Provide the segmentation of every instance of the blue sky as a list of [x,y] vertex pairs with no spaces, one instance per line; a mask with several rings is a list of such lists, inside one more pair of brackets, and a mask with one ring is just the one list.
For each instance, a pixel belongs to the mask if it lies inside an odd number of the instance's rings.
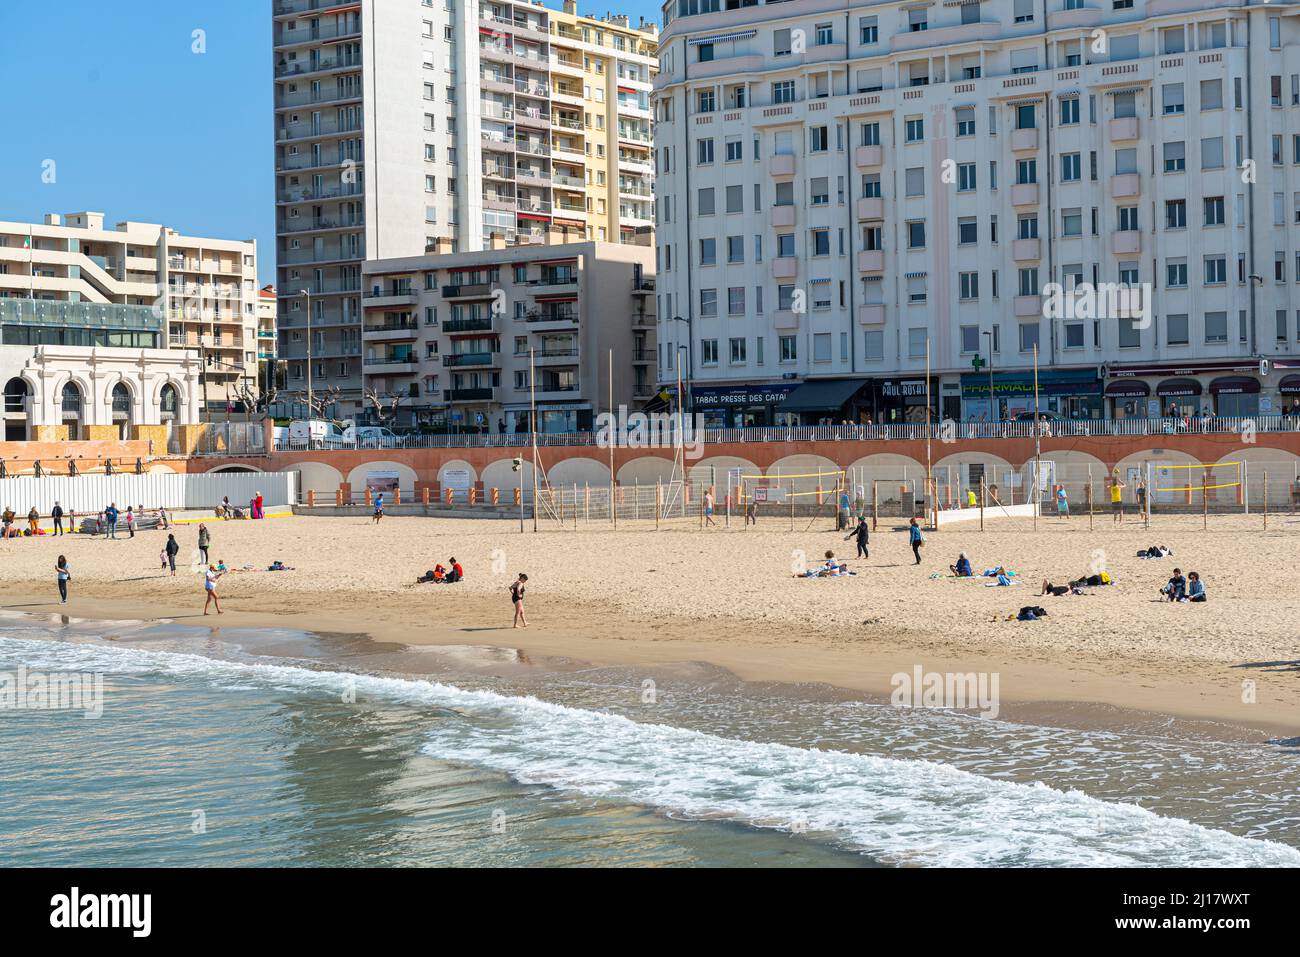
[[[0,0],[0,37],[6,38],[0,61],[0,83],[7,92],[0,157],[0,220],[37,221],[47,212],[103,211],[111,224],[124,219],[164,223],[191,234],[258,241],[261,282],[274,282],[273,132],[269,0],[58,0],[42,3]],[[653,0],[607,0],[603,3],[579,2],[580,13],[601,15],[613,11],[658,20],[661,5]],[[194,30],[205,32],[206,53],[194,53]],[[54,183],[42,182],[47,160],[54,160]]]

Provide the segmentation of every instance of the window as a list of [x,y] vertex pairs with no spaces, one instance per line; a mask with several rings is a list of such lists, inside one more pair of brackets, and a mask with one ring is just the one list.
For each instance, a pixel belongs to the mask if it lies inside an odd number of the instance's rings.
[[715,213],[715,202],[714,189],[711,187],[699,189],[697,193],[697,214],[701,216],[712,215]]
[[793,103],[795,100],[795,84],[793,80],[774,82],[772,85],[772,103],[779,104]]
[[[958,137],[974,136],[976,131],[975,128],[975,112],[973,107],[962,107],[955,110],[956,117],[957,133]],[[963,9],[967,8],[963,5]]]
[[1061,178],[1062,182],[1078,182],[1081,178],[1081,154],[1077,153],[1066,153],[1061,155]]
[[957,187],[959,191],[972,191],[977,188],[976,175],[976,163],[967,163],[959,164],[957,169],[958,175]]
[[1203,225],[1208,226],[1219,226],[1224,225],[1224,216],[1225,212],[1224,197],[1206,197],[1203,201],[1204,216]]
[[911,143],[920,142],[924,140],[924,120],[920,117],[912,117],[905,120],[905,136],[906,142]]
[[1163,113],[1167,115],[1183,113],[1185,108],[1183,83],[1173,83],[1163,85],[1162,92]]
[[738,138],[732,138],[725,143],[725,162],[735,162],[740,161],[743,157],[743,142]]
[[1031,104],[1018,106],[1016,109],[1016,129],[1032,129],[1036,127],[1036,118],[1035,107]]
[[742,337],[729,338],[730,362],[734,364],[742,364],[746,362],[746,339]]
[[1084,324],[1081,322],[1069,322],[1064,324],[1065,339],[1064,346],[1067,349],[1082,349],[1084,346]]
[[814,153],[819,152],[823,152],[828,150],[828,130],[826,126],[819,126],[809,128],[809,151]]
[[716,265],[716,239],[712,238],[703,238],[699,240],[699,264],[702,266]]
[[1119,175],[1136,173],[1138,171],[1137,166],[1137,151],[1133,148],[1115,150],[1115,173]]
[[912,221],[907,223],[908,243],[908,249],[920,249],[925,247],[925,221]]
[[962,300],[977,300],[979,297],[978,284],[978,272],[961,272],[959,275],[959,295]]
[[864,331],[863,344],[864,360],[882,360],[884,356],[884,334],[882,330]]
[[872,45],[878,43],[879,38],[877,17],[871,16],[869,17],[860,17],[859,21],[860,43],[864,45]]
[[1185,259],[1171,259],[1166,261],[1166,285],[1170,288],[1185,288],[1188,284],[1188,278],[1187,263]]
[[1015,0],[1013,7],[1013,17],[1015,23],[1021,23],[1032,22],[1034,18],[1033,0]]
[[1040,294],[1041,290],[1038,280],[1038,269],[1034,267],[1018,269],[1019,296],[1035,296]]
[[707,366],[713,366],[718,364],[718,344],[716,339],[703,339],[701,342],[701,364]]
[[714,142],[712,138],[702,138],[697,141],[697,165],[708,165],[713,163],[714,159]]
[[1017,178],[1016,182],[1019,184],[1031,184],[1037,182],[1036,171],[1036,159],[1017,160]]
[[1204,273],[1206,285],[1221,285],[1226,283],[1226,258],[1221,256],[1204,256]]
[[1166,318],[1166,339],[1168,345],[1187,345],[1189,341],[1189,326],[1187,314],[1169,314]]
[[[1219,110],[1223,108],[1222,93],[1222,79],[1200,80],[1200,107],[1202,111]],[[1278,95],[1280,101],[1280,86]],[[1281,79],[1275,77],[1276,81]]]
[[1139,229],[1138,218],[1138,208],[1135,206],[1122,206],[1117,208],[1118,231],[1136,231]]
[[1138,319],[1120,318],[1117,323],[1118,331],[1118,344],[1120,348],[1140,348],[1140,331],[1137,326]]
[[1164,171],[1168,173],[1185,171],[1185,144],[1182,140],[1177,142],[1167,142],[1163,144]]
[[797,337],[793,336],[779,336],[779,345],[780,361],[784,363],[793,362],[797,361]]
[[1019,216],[1017,225],[1018,231],[1017,239],[1034,239],[1038,238],[1038,219],[1036,214],[1024,214]]
[[1066,208],[1062,210],[1062,233],[1063,237],[1077,237],[1082,235],[1082,212],[1080,208]]
[[928,26],[928,11],[925,9],[912,9],[908,11],[908,18],[909,32],[919,32],[927,30]]
[[811,232],[811,255],[816,256],[828,256],[830,253],[830,231],[827,229],[816,229]]
[[779,234],[777,238],[777,258],[792,258],[795,254],[795,239],[794,234]]
[[733,185],[726,188],[725,200],[726,204],[726,212],[729,214],[739,214],[744,212],[743,206],[744,196],[743,186],[739,185]]
[[1222,137],[1201,138],[1201,169],[1206,170],[1223,168],[1224,164],[1223,141]]
[[865,123],[861,125],[861,145],[867,146],[880,145],[880,124],[877,122]]
[[717,315],[717,289],[700,289],[700,315],[704,317],[712,317]]
[[744,259],[744,244],[742,236],[729,236],[727,239],[727,259],[728,263],[743,263]]
[[960,332],[961,354],[977,354],[980,350],[980,331],[978,326],[974,325],[964,325],[960,327]]
[[812,206],[828,205],[829,201],[829,184],[828,177],[813,177],[810,182],[810,200]]
[[1220,311],[1205,313],[1204,321],[1205,325],[1205,342],[1210,343],[1227,341],[1227,313]]
[[925,196],[925,172],[924,168],[910,168],[905,171],[905,195],[909,197]]
[[978,243],[978,239],[977,220],[973,217],[958,219],[958,236],[960,245],[973,245]]
[[1039,346],[1040,338],[1040,328],[1037,322],[1030,323],[1021,323],[1019,326],[1019,347],[1021,352],[1031,352]]
[[828,45],[833,43],[833,24],[829,23],[821,23],[816,25],[815,32],[815,45]]
[[1080,122],[1079,117],[1079,99],[1077,96],[1064,98],[1059,101],[1060,105],[1059,109],[1061,125],[1076,125]]

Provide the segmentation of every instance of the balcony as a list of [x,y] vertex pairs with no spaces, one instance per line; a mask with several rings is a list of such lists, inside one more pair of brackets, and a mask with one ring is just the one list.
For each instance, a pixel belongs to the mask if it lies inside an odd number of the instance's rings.
[[798,270],[798,261],[793,257],[777,257],[772,260],[772,276],[776,279],[790,279],[796,277]]
[[858,253],[858,270],[861,272],[882,272],[884,269],[884,255],[883,250],[863,250]]
[[1109,120],[1109,136],[1112,141],[1124,141],[1137,139],[1139,134],[1139,123],[1137,117],[1119,117]]
[[1040,242],[1038,238],[1015,239],[1012,245],[1013,259],[1017,261],[1029,261],[1041,259]]
[[474,366],[491,366],[497,364],[497,353],[489,352],[446,354],[442,357],[444,367],[455,367],[460,368]]
[[417,301],[418,293],[413,289],[406,287],[392,287],[385,289],[376,287],[365,293],[362,306],[366,309],[374,309],[406,305],[412,305]]
[[485,282],[444,285],[441,291],[443,299],[473,299],[492,298],[494,290],[493,284]]
[[419,369],[418,359],[413,355],[392,357],[366,357],[363,361],[363,374],[370,375],[387,376],[416,373]]
[[1039,201],[1039,191],[1037,183],[1021,183],[1011,186],[1011,202],[1013,206],[1037,205]]
[[878,145],[857,146],[855,153],[855,165],[860,168],[879,167],[883,164],[883,148]]
[[419,332],[417,323],[412,321],[404,322],[388,322],[363,326],[362,332],[364,341],[371,342],[380,342],[410,340],[418,337]]
[[474,388],[443,389],[444,401],[451,402],[478,401],[491,401],[494,397],[495,390],[490,387],[478,387]]
[[1011,150],[1018,151],[1036,150],[1038,146],[1038,128],[1013,129],[1011,133]]
[[770,175],[777,177],[790,177],[795,175],[796,157],[791,154],[777,154],[770,157],[769,166]]
[[568,309],[554,308],[552,309],[542,309],[530,311],[525,316],[527,323],[575,323],[579,321],[579,311],[575,308]]
[[581,391],[578,382],[540,381],[536,383],[536,389],[539,396],[543,394],[570,393]]
[[771,214],[771,225],[775,227],[790,227],[795,225],[796,219],[796,208],[793,204],[773,206]]
[[1140,176],[1136,173],[1115,174],[1111,179],[1111,194],[1113,198],[1134,197],[1138,195],[1140,190]]
[[765,60],[761,54],[735,56],[688,64],[689,77],[694,80],[725,76],[737,76],[742,74],[762,72]]
[[791,330],[799,328],[799,314],[789,308],[782,310],[778,310],[774,315],[774,328],[784,330]]
[[862,220],[876,220],[883,219],[883,199],[879,197],[862,197],[857,200],[857,219]]
[[1114,254],[1119,255],[1135,254],[1141,252],[1141,233],[1137,230],[1123,230],[1112,233],[1112,250]]
[[882,304],[863,304],[858,307],[858,322],[862,325],[879,325],[885,323],[885,306]]
[[449,320],[442,324],[442,331],[449,334],[455,333],[489,331],[493,330],[493,320],[490,316]]
[[1041,295],[1022,295],[1015,297],[1014,305],[1014,315],[1019,317],[1042,316]]

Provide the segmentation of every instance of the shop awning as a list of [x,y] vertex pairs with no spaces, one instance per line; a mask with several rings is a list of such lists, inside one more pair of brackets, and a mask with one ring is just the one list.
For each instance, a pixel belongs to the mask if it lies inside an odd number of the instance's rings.
[[1112,382],[1105,387],[1105,395],[1114,398],[1131,398],[1148,397],[1150,393],[1150,387],[1145,381],[1126,379]]
[[1202,388],[1198,380],[1185,378],[1175,378],[1162,381],[1157,388],[1157,395],[1161,397],[1172,396],[1190,396],[1202,394]]
[[1260,390],[1260,383],[1255,379],[1242,376],[1229,376],[1217,378],[1211,381],[1209,388],[1210,394],[1258,394]]
[[843,379],[806,382],[797,387],[776,408],[776,412],[820,412],[838,410],[866,383],[866,379]]
[[1278,384],[1278,391],[1283,394],[1300,394],[1300,375],[1293,374],[1283,377]]

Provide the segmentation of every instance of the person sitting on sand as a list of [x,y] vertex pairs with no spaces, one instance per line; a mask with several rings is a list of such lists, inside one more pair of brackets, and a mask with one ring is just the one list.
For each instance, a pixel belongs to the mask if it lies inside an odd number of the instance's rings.
[[454,557],[449,559],[450,570],[446,574],[444,580],[447,583],[454,583],[462,581],[464,576],[463,568]]
[[1165,596],[1170,601],[1177,601],[1184,597],[1186,590],[1186,580],[1183,576],[1180,569],[1175,568],[1171,577],[1165,586],[1160,589],[1160,593]]
[[950,565],[950,570],[955,577],[972,577],[972,568],[969,560],[965,552],[960,552],[959,557],[955,565]]
[[1207,599],[1204,585],[1196,571],[1188,572],[1187,581],[1186,596],[1182,600],[1190,602],[1205,602]]

